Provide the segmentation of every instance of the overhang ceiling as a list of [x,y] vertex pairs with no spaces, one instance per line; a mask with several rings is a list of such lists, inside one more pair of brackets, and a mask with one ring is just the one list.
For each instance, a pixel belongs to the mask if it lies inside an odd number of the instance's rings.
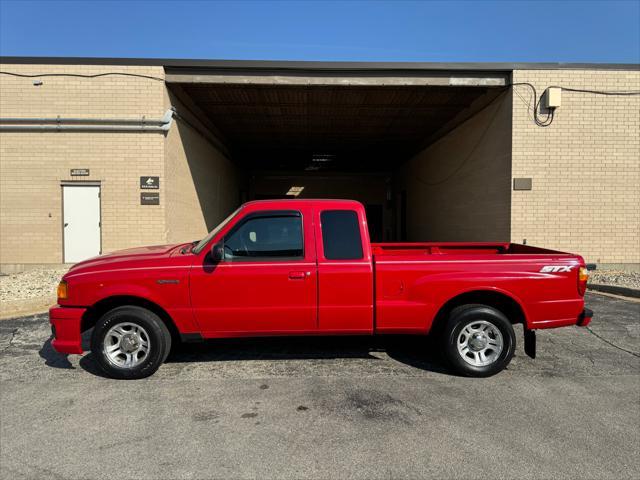
[[465,119],[472,106],[485,104],[501,92],[500,88],[476,86],[347,86],[255,85],[183,83],[169,85],[189,97],[192,103],[220,132],[235,161],[255,170],[286,170],[290,171],[321,170],[353,171],[390,170],[424,147],[442,129]]

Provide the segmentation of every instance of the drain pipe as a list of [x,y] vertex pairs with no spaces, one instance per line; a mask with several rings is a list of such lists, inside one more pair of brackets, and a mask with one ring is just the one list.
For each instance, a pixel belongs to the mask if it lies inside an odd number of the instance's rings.
[[161,119],[123,119],[93,118],[65,118],[60,116],[53,118],[0,118],[0,131],[118,131],[141,132],[166,132],[170,130],[176,111],[175,107],[171,107]]

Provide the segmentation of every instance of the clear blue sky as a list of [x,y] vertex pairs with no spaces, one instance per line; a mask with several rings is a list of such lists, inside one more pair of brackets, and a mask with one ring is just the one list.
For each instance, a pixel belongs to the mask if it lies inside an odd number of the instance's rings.
[[0,54],[24,56],[92,56],[226,59],[346,60],[379,61],[539,61],[640,63],[640,0],[614,1],[554,1],[389,2],[359,1],[353,2],[175,1],[24,1],[0,0]]

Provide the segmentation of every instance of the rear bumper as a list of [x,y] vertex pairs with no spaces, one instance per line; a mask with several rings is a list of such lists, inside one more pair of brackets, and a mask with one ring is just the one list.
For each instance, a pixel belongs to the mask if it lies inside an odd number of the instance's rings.
[[81,325],[82,317],[87,310],[84,308],[76,308],[55,306],[50,308],[49,313],[49,317],[53,335],[52,345],[54,349],[60,353],[69,354],[82,354]]
[[586,327],[590,322],[593,316],[593,311],[585,307],[579,315],[568,318],[564,318],[551,320],[547,320],[533,323],[527,328],[534,329],[539,329],[554,328],[578,325],[576,326]]
[[590,322],[593,316],[593,311],[589,309],[585,308],[578,318],[577,325],[582,327],[586,327]]

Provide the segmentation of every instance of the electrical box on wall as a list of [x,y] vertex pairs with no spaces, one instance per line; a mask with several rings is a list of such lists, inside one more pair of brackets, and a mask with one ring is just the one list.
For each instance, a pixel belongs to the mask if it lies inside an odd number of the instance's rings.
[[514,178],[513,181],[513,190],[519,191],[520,190],[532,190],[532,178]]
[[561,106],[561,88],[557,87],[550,87],[544,92],[543,106],[548,109],[556,108]]

